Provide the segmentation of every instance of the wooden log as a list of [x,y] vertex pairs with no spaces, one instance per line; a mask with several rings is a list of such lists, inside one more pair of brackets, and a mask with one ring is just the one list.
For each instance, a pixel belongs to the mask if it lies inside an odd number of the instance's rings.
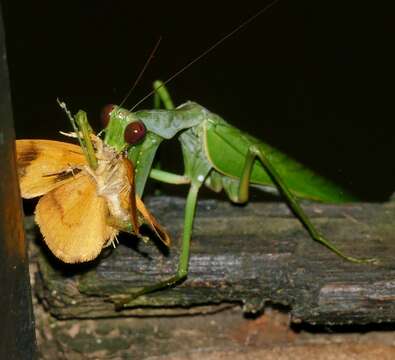
[[0,290],[0,359],[35,359],[36,345],[30,283],[29,278],[29,261],[27,257],[26,244],[23,229],[23,218],[15,160],[15,140],[10,87],[4,29],[2,4],[0,4],[0,175]]
[[177,287],[142,296],[134,301],[131,309],[116,312],[110,298],[134,292],[143,286],[165,279],[173,274],[177,266],[180,236],[182,229],[184,199],[170,197],[157,197],[146,200],[147,205],[173,235],[174,242],[168,254],[163,254],[162,249],[151,243],[145,244],[130,236],[125,236],[117,248],[104,250],[100,259],[89,264],[69,265],[62,264],[49,254],[40,250],[38,257],[40,271],[36,281],[36,292],[51,313],[59,319],[162,315],[175,315],[214,311],[217,304],[241,303],[245,312],[260,312],[267,303],[281,305],[289,309],[293,321],[326,324],[363,324],[395,321],[395,203],[375,204],[353,204],[340,206],[316,204],[303,204],[304,208],[318,228],[346,254],[361,257],[376,257],[381,262],[377,265],[355,264],[341,259],[319,244],[313,242],[299,222],[284,203],[251,203],[245,206],[236,206],[226,202],[206,200],[200,202],[197,210],[191,251],[190,272],[187,280]]

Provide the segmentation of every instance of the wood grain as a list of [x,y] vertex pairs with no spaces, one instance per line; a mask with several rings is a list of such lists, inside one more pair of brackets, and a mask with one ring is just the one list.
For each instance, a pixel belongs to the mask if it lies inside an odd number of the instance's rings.
[[395,318],[395,224],[395,202],[380,204],[355,204],[339,206],[315,204],[303,204],[306,210],[320,230],[347,254],[362,257],[378,257],[380,265],[362,265],[346,262],[310,239],[305,230],[283,203],[251,203],[243,207],[213,200],[201,201],[198,207],[194,230],[189,278],[178,287],[143,296],[135,300],[132,309],[116,312],[108,296],[122,295],[135,291],[140,287],[166,278],[175,272],[178,258],[178,244],[182,228],[184,199],[171,197],[148,198],[147,205],[173,235],[175,242],[168,255],[164,255],[156,245],[137,243],[134,238],[128,236],[121,240],[122,244],[112,251],[104,252],[96,262],[82,266],[65,266],[46,253],[39,255],[40,273],[36,287],[37,292],[52,314],[61,319],[75,318],[117,317],[131,315],[176,315],[206,311],[208,305],[236,303],[241,305],[245,312],[256,313],[262,310],[267,303],[288,307],[294,323],[300,321],[323,324],[359,324],[383,322],[393,322]]

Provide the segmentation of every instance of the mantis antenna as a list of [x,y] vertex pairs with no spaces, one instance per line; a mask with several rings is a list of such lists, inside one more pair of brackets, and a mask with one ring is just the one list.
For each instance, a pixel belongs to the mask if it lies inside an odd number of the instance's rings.
[[135,108],[152,95],[161,87],[169,83],[194,64],[200,60],[224,42],[229,38],[241,30],[253,21],[258,17],[267,11],[278,2],[281,0],[274,0],[239,25],[226,35],[217,41],[198,56],[194,59],[188,63],[175,73],[163,82],[161,86],[151,91],[135,104],[129,111],[132,112]]
[[122,106],[134,90],[141,79],[143,75],[149,64],[153,58],[160,44],[162,37],[160,36],[156,43],[155,47],[154,47],[146,61],[143,67],[137,77],[133,85],[125,96],[121,102],[119,106],[122,107]]

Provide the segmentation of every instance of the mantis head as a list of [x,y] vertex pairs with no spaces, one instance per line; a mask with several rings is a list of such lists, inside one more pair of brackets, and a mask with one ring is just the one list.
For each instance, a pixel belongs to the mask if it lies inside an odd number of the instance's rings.
[[151,131],[152,125],[156,121],[149,116],[143,117],[140,112],[132,112],[114,105],[107,105],[103,110],[101,116],[105,134],[104,141],[106,144],[112,147],[117,151],[126,151],[128,159],[135,165],[136,185],[136,194],[142,196],[147,178],[149,174],[156,151],[163,138]]
[[[106,137],[108,143],[118,149],[119,147],[124,148],[130,146],[136,145],[142,142],[146,136],[147,130],[143,122],[136,117],[130,112],[124,109],[118,107],[112,104],[109,104],[104,107],[101,114],[101,120],[103,125],[106,130]],[[111,135],[113,134],[117,137],[115,138]]]

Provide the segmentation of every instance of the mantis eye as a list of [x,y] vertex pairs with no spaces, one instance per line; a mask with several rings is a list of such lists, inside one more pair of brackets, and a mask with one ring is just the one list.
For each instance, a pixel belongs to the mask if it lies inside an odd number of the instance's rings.
[[145,125],[144,125],[142,121],[134,121],[127,125],[126,129],[125,127],[124,138],[125,142],[126,142],[131,145],[134,145],[140,142],[145,137],[146,131]]
[[107,127],[108,124],[110,120],[110,114],[112,111],[114,107],[114,105],[112,104],[108,104],[102,108],[101,115],[101,122],[103,126],[103,127]]

